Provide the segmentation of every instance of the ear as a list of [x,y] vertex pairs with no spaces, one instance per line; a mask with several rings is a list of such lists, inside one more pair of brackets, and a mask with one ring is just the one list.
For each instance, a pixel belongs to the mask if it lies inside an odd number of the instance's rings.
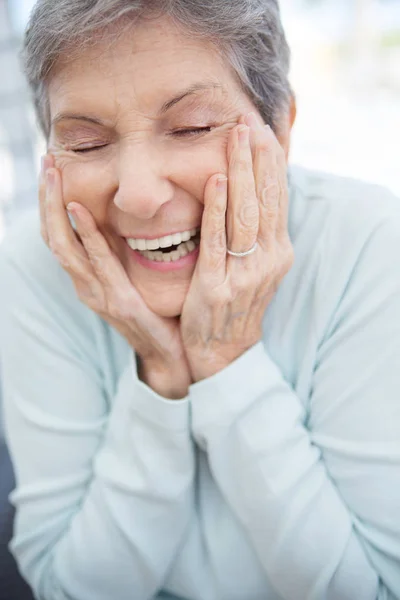
[[279,127],[279,131],[277,137],[279,142],[283,148],[285,152],[286,160],[288,161],[289,154],[290,148],[290,143],[291,131],[293,126],[295,122],[297,112],[296,101],[293,91],[290,98],[290,103],[288,109],[283,116]]
[[289,113],[290,126],[290,130],[291,130],[295,122],[296,117],[297,113],[297,108],[296,99],[294,94],[292,91],[291,95]]

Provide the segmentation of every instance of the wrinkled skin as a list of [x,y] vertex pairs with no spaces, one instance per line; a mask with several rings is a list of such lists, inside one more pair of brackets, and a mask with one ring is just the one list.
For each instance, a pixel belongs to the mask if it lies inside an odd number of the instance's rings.
[[[78,59],[57,66],[49,86],[52,127],[41,182],[42,235],[73,280],[80,299],[118,329],[142,358],[142,376],[155,390],[170,397],[182,397],[190,383],[209,376],[223,368],[261,338],[261,318],[279,284],[293,263],[293,252],[287,232],[286,163],[295,108],[282,115],[278,138],[265,126],[249,98],[240,89],[233,74],[211,45],[185,37],[168,19],[143,22],[111,45],[105,42],[83,52]],[[159,237],[174,231],[183,231],[201,225],[201,243],[197,263],[163,274],[146,268],[133,259],[124,237]],[[210,87],[187,96],[162,113],[160,107],[192,84],[205,83]],[[256,253],[244,258],[226,257],[226,247],[242,252],[258,242]],[[75,219],[78,237],[71,228],[65,208],[68,204]],[[182,129],[191,130],[189,135],[180,135]],[[228,182],[216,184],[224,175]],[[172,372],[177,383],[171,387]]]

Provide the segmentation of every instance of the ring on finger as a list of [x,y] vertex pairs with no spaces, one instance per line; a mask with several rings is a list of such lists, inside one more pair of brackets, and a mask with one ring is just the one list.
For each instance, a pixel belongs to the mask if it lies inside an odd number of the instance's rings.
[[229,256],[239,257],[243,257],[248,256],[252,254],[256,251],[258,245],[257,242],[253,245],[254,246],[247,251],[243,252],[235,252],[227,248],[227,254],[231,255]]

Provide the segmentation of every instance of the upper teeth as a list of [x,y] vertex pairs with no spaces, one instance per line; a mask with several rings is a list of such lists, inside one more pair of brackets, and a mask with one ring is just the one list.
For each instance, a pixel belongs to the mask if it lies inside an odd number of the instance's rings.
[[165,248],[169,247],[173,245],[178,245],[189,240],[193,236],[196,234],[197,230],[196,228],[190,230],[165,236],[160,238],[152,239],[140,239],[128,238],[127,242],[130,247],[135,250],[156,250],[159,248]]

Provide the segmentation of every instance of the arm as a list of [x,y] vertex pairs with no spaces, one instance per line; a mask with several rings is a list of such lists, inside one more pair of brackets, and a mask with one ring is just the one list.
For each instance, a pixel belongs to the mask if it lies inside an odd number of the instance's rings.
[[[192,509],[193,453],[188,427],[188,400],[168,401],[159,396],[138,380],[133,359],[129,359],[122,372],[113,398],[105,390],[98,358],[106,349],[98,346],[96,328],[102,326],[99,318],[73,300],[77,316],[68,313],[65,295],[72,292],[58,270],[49,273],[42,255],[29,262],[25,273],[3,250],[0,265],[2,292],[0,302],[1,355],[7,437],[16,472],[17,486],[12,498],[17,510],[12,551],[23,574],[40,600],[124,600],[153,598],[160,588],[185,531]],[[44,276],[62,288],[49,295],[39,281]],[[34,273],[30,267],[41,262]],[[18,242],[24,246],[24,238],[20,236]]]
[[[398,215],[377,229],[360,257],[327,335],[314,358],[315,368],[310,399],[301,400],[260,342],[223,371],[190,387],[195,438],[207,451],[212,472],[225,498],[249,535],[267,575],[284,600],[353,600],[400,599],[400,418],[399,407],[400,373],[400,225]],[[303,402],[310,402],[307,413]]]

